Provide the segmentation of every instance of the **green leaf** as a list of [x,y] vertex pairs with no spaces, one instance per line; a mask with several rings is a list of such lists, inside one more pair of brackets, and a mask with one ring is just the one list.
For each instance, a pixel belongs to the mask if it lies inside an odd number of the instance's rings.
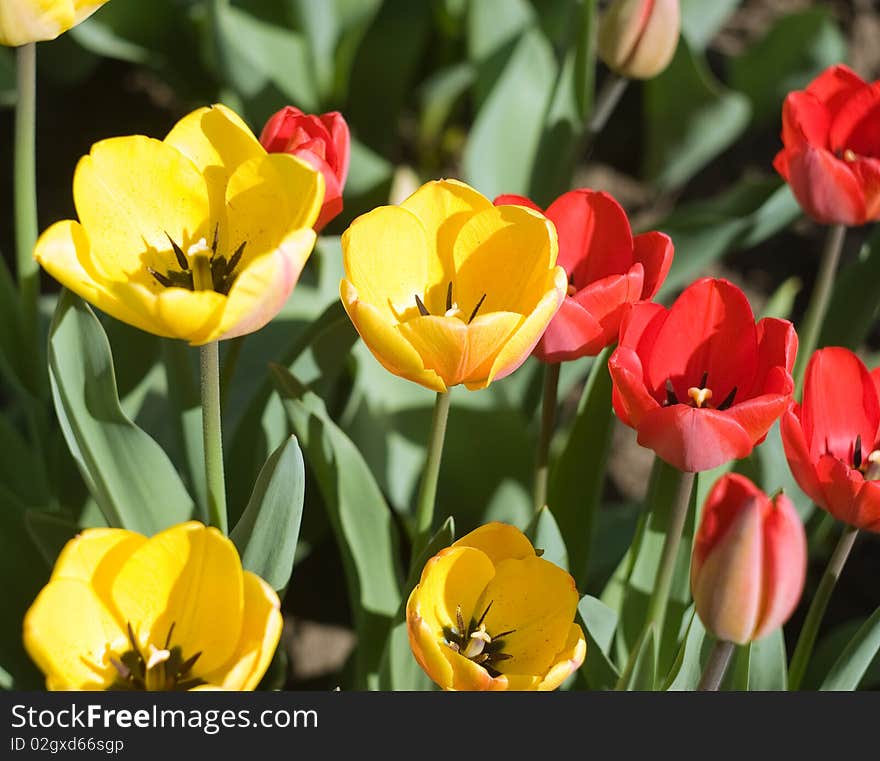
[[552,467],[548,491],[548,503],[552,508],[563,536],[566,540],[572,573],[580,589],[586,585],[595,524],[602,497],[613,423],[611,399],[612,385],[606,362],[612,350],[608,347],[599,355],[593,365],[579,404],[578,411],[564,447]]
[[589,687],[594,690],[609,690],[614,688],[618,681],[620,674],[610,658],[610,653],[618,620],[617,613],[596,598],[586,595],[581,598],[578,607],[578,613],[582,622],[587,645],[587,653],[581,670]]
[[820,690],[827,691],[849,691],[857,689],[865,674],[875,660],[880,649],[880,608],[878,608],[860,628],[846,646],[820,686]]
[[631,691],[646,691],[653,690],[656,682],[657,662],[657,648],[654,624],[650,624],[644,631],[638,640],[630,658],[618,681],[616,689]]
[[290,438],[270,456],[260,473],[248,504],[230,536],[240,553],[243,567],[261,577],[278,591],[285,588],[291,576],[299,533],[304,498],[305,472],[302,454],[295,436]]
[[713,159],[735,142],[748,125],[751,109],[749,101],[744,95],[726,89],[715,80],[705,63],[694,54],[686,39],[682,37],[672,62],[664,72],[645,84],[646,174],[661,190],[668,190],[682,185]]
[[680,4],[682,33],[687,39],[694,50],[704,50],[714,37],[740,5],[741,0],[714,0],[710,2],[703,0],[681,0]]
[[730,83],[733,88],[746,94],[751,101],[756,125],[779,122],[783,99],[789,92],[802,89],[827,67],[848,58],[847,40],[838,27],[832,8],[820,6],[782,16],[764,37],[750,47],[744,54],[730,61]]
[[306,458],[319,486],[343,559],[351,605],[359,638],[356,667],[356,682],[363,687],[376,672],[386,638],[402,597],[398,567],[398,536],[390,509],[359,451],[341,429],[331,420],[321,399],[307,389],[283,367],[272,365],[272,371],[290,423],[303,447]]
[[787,656],[783,632],[781,628],[758,640],[751,643],[750,654],[750,665],[748,687],[749,691],[787,691]]
[[524,533],[529,538],[536,550],[542,551],[542,557],[567,571],[569,570],[569,563],[564,539],[559,527],[549,507],[545,505],[536,512]]
[[690,621],[685,636],[670,670],[666,677],[664,690],[671,691],[693,691],[697,688],[714,641],[707,633],[700,619],[691,606]]
[[91,310],[81,299],[65,290],[59,298],[49,337],[49,371],[55,408],[67,444],[91,493],[111,526],[122,527],[149,535],[189,518],[194,508],[192,500],[186,492],[174,467],[163,450],[122,412],[118,398],[113,362],[106,334]]

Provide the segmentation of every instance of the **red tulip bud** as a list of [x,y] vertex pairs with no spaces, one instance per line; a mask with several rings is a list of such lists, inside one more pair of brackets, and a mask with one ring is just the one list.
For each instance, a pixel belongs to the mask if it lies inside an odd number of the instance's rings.
[[268,119],[259,140],[268,153],[289,153],[304,160],[323,174],[325,182],[325,199],[314,230],[319,231],[331,220],[340,213],[343,207],[342,193],[348,171],[350,147],[350,135],[346,121],[339,112],[330,112],[319,115],[306,114],[292,106],[286,106]]
[[782,493],[771,500],[748,479],[740,475],[730,474],[721,478],[712,489],[704,507],[702,521],[695,540],[691,573],[691,586],[697,612],[706,629],[721,640],[744,644],[765,636],[786,622],[795,608],[803,590],[806,571],[806,539],[803,525],[790,500]]
[[610,69],[623,76],[635,79],[650,79],[662,72],[669,64],[677,47],[680,30],[680,13],[679,0],[615,0],[603,17],[600,25],[598,39],[598,54]]

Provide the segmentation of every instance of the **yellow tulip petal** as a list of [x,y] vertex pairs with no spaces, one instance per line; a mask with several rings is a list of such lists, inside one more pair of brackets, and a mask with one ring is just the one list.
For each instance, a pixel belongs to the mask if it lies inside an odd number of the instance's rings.
[[504,674],[507,681],[507,691],[533,691],[538,689],[541,682],[541,678],[535,675],[521,674]]
[[496,312],[479,316],[468,325],[468,362],[466,371],[463,375],[463,382],[467,384],[480,383],[486,381],[491,373],[496,359],[508,341],[517,331],[524,319],[520,314],[511,312]]
[[521,206],[494,206],[480,212],[469,219],[460,230],[455,242],[453,253],[456,272],[454,283],[455,298],[460,308],[466,313],[486,295],[482,308],[486,312],[509,311],[527,315],[535,308],[546,292],[547,272],[555,265],[557,254],[557,239],[554,225],[539,213]]
[[467,368],[467,327],[464,322],[455,318],[425,316],[412,319],[399,325],[398,330],[403,337],[418,353],[425,367],[437,373],[448,388],[461,383]]
[[428,275],[430,248],[424,227],[415,215],[402,207],[384,206],[358,217],[344,233],[341,240],[346,277],[357,290],[360,300],[373,306],[385,320],[392,322],[418,315],[415,296],[423,297]]
[[536,556],[535,549],[523,532],[511,525],[499,522],[492,522],[481,526],[457,540],[452,547],[471,547],[481,551],[488,556],[493,564],[497,564],[504,560],[511,559],[523,559]]
[[47,676],[47,684],[75,689],[101,689],[113,680],[113,667],[106,658],[109,646],[122,641],[125,635],[119,624],[97,596],[90,585],[79,579],[60,578],[49,582],[39,594],[25,616],[23,630],[24,644],[30,656]]
[[311,228],[317,219],[324,198],[324,180],[322,175],[304,162],[288,154],[276,153],[252,158],[239,165],[230,176],[226,192],[228,231],[221,231],[220,238],[221,250],[226,250],[231,255],[241,243],[245,243],[242,263],[245,267],[249,259],[275,249],[290,232],[300,228]]
[[232,338],[253,332],[261,328],[276,316],[290,295],[314,246],[316,236],[312,228],[301,228],[288,235],[275,250],[248,263],[235,280],[226,300],[222,318],[214,331],[201,342]]
[[507,673],[544,674],[550,669],[557,654],[562,651],[567,641],[579,598],[572,577],[557,566],[541,558],[533,556],[528,558],[504,560],[497,564],[495,576],[490,580],[477,604],[478,609],[491,605],[485,624],[489,634],[513,630],[512,634],[504,637],[504,652],[513,656],[501,664],[500,670]]
[[221,210],[225,204],[226,188],[232,174],[243,162],[265,155],[265,151],[249,128],[238,115],[223,105],[216,104],[193,111],[178,122],[165,138],[164,143],[189,158],[198,171],[204,175],[210,197],[210,206],[213,220],[219,218]]
[[96,275],[105,280],[127,280],[134,272],[144,278],[148,266],[163,272],[176,263],[168,235],[185,250],[200,237],[211,236],[207,192],[204,178],[189,160],[169,145],[154,139],[136,135],[105,140],[94,145],[90,153],[78,162],[74,178],[74,198],[79,219],[88,236]]
[[536,688],[540,691],[547,691],[554,690],[562,684],[565,679],[582,665],[586,654],[586,641],[581,627],[577,623],[572,623],[567,641],[561,653],[556,656],[555,662],[541,682]]
[[234,545],[218,531],[195,522],[187,522],[173,527],[155,535],[134,552],[123,566],[112,585],[112,595],[116,608],[132,625],[141,645],[163,643],[170,629],[174,625],[172,644],[180,646],[187,657],[201,651],[198,673],[209,673],[230,659],[237,647],[243,622],[243,581],[240,560]]
[[75,23],[74,8],[71,0],[4,0],[0,5],[0,45],[17,46],[32,42],[56,39],[58,35],[72,27]]
[[491,201],[471,187],[457,180],[448,179],[427,182],[399,205],[417,216],[424,227],[431,250],[427,284],[429,288],[425,301],[434,313],[445,311],[446,285],[454,279],[455,267],[452,254],[455,240],[462,226],[476,213],[492,206]]
[[406,617],[409,641],[414,657],[425,672],[441,689],[447,690],[452,689],[453,681],[453,672],[449,657],[450,649],[439,640],[433,627],[428,625],[421,616],[421,603],[416,588],[409,598]]
[[211,674],[203,674],[201,678],[226,690],[254,690],[269,666],[280,638],[283,624],[278,595],[263,579],[246,570],[243,575],[244,602],[243,625],[237,649],[230,661]]
[[161,289],[152,299],[157,323],[166,335],[188,341],[193,346],[205,344],[217,333],[226,303],[227,298],[216,292],[207,290],[195,291],[173,287]]
[[377,308],[360,300],[354,286],[346,280],[342,280],[340,286],[340,296],[346,312],[366,345],[377,359],[389,372],[420,384],[438,392],[446,392],[447,388],[442,379],[432,370],[426,369],[421,357],[413,346],[405,340],[396,327],[392,326]]
[[497,355],[485,382],[481,385],[468,385],[469,389],[474,390],[484,387],[493,381],[502,379],[520,367],[530,355],[532,351],[561,305],[564,298],[567,281],[564,271],[561,267],[556,267],[547,277],[549,289],[534,309],[522,322],[514,335],[506,342]]

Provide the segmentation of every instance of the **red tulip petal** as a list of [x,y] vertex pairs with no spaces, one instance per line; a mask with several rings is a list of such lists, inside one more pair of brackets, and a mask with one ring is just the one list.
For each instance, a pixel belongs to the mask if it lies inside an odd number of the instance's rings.
[[854,525],[869,531],[880,532],[880,481],[865,481],[858,493],[854,507]]
[[641,264],[635,264],[626,274],[610,276],[594,282],[577,292],[573,297],[602,327],[605,346],[617,340],[622,319],[629,305],[639,300],[643,289],[644,270]]
[[[739,423],[748,434],[755,445],[762,442],[773,423],[787,410],[791,403],[791,384],[789,375],[788,391],[781,393],[769,393],[748,399],[741,403],[735,403],[726,412]],[[782,375],[782,371],[776,367],[777,374]]]
[[740,474],[730,473],[719,478],[710,490],[703,507],[702,516],[697,534],[694,541],[693,560],[695,566],[699,566],[709,552],[724,535],[739,512],[743,504],[752,499],[758,499],[764,502],[769,502],[767,496],[748,478]]
[[580,189],[565,193],[554,201],[546,212],[546,216],[556,224],[559,241],[559,255],[557,263],[571,276],[574,285],[579,290],[590,283],[608,276],[627,272],[633,264],[633,240],[630,225],[624,210],[608,193]]
[[599,352],[587,352],[595,342],[601,342],[603,335],[603,328],[596,319],[571,297],[567,297],[544,333],[533,352],[540,360],[553,363],[567,361]]
[[810,454],[808,442],[799,419],[800,409],[796,404],[781,417],[780,430],[785,455],[794,478],[800,487],[816,504],[827,509],[824,491],[820,483]]
[[831,111],[836,111],[842,103],[850,96],[852,92],[865,86],[866,82],[847,66],[840,64],[828,68],[808,85],[806,92],[810,93],[828,106]]
[[852,463],[853,446],[857,435],[861,436],[863,449],[873,441],[880,426],[880,404],[873,380],[861,360],[849,350],[838,347],[828,347],[814,353],[808,365],[805,378],[801,418],[804,431],[810,444],[810,451],[813,458],[829,453],[847,462]]
[[330,134],[331,142],[335,150],[335,170],[340,186],[344,186],[348,174],[350,155],[350,131],[344,118],[340,112],[335,111],[322,114],[319,118]]
[[645,387],[641,362],[637,354],[631,348],[619,346],[610,357],[608,365],[613,384],[612,403],[618,418],[625,424],[631,427],[638,427],[645,415],[660,408],[658,402],[650,395]]
[[874,383],[878,399],[880,399],[880,366],[870,372],[871,377]]
[[663,305],[647,302],[633,304],[626,312],[622,320],[619,338],[620,345],[633,349],[640,355],[647,354],[661,328],[668,316],[668,311]]
[[850,150],[859,155],[876,157],[880,152],[880,92],[880,82],[872,85],[865,85],[849,94],[844,102],[840,103],[840,109],[834,114],[829,133],[829,146],[833,151],[840,152]]
[[752,638],[759,639],[782,625],[790,618],[802,594],[805,581],[807,564],[807,543],[803,525],[792,503],[785,495],[781,493],[766,510],[763,525],[764,549],[763,576],[763,597],[758,626]]
[[791,393],[791,373],[796,358],[798,343],[797,333],[790,321],[774,318],[764,318],[757,323],[756,330],[758,345],[758,365],[754,384],[750,395],[758,395],[766,393],[786,393],[785,384],[780,385],[781,378],[777,374],[772,372],[775,368],[782,368],[788,376],[788,393]]
[[801,148],[806,144],[810,144],[816,147],[827,148],[829,132],[831,124],[831,117],[825,104],[814,95],[804,91],[796,91],[789,94],[784,101],[782,119],[782,140],[787,149]]
[[652,299],[663,284],[671,266],[674,254],[674,247],[671,238],[663,233],[653,231],[639,235],[634,238],[634,259],[637,263],[641,263],[644,269],[644,284],[642,289],[641,298],[645,300]]
[[[503,194],[496,197],[493,202],[494,206],[507,205],[518,205],[527,207],[543,214],[544,210],[528,198],[524,196],[513,194]],[[558,263],[562,266],[561,262]]]
[[754,316],[748,301],[741,290],[726,280],[705,278],[689,286],[675,302],[648,355],[640,351],[645,365],[648,386],[655,394],[665,387],[667,379],[671,380],[679,399],[687,400],[687,388],[700,385],[704,374],[708,374],[707,384],[712,390],[714,403],[720,403],[736,387],[741,399],[753,386],[758,365],[757,334]]
[[857,226],[865,223],[865,201],[861,185],[849,165],[845,162],[836,158],[827,150],[806,146],[801,150],[794,151],[788,156],[789,182],[798,201],[806,213],[818,222],[829,224],[844,224],[850,226]]
[[786,148],[777,153],[773,161],[773,168],[788,182],[790,178],[790,171],[788,159],[789,152]]
[[865,201],[867,221],[877,221],[880,217],[880,159],[872,158],[862,158],[850,164],[851,168],[861,185]]
[[699,472],[714,468],[732,460],[748,456],[753,448],[753,441],[739,423],[726,413],[711,409],[699,409],[682,404],[660,407],[645,414],[638,425],[638,443],[651,449],[662,459],[680,470],[688,472]]
[[831,455],[823,455],[818,458],[816,466],[816,472],[825,496],[824,503],[828,512],[838,519],[848,524],[861,528],[857,511],[857,498],[864,481],[861,473],[849,467],[839,459]]

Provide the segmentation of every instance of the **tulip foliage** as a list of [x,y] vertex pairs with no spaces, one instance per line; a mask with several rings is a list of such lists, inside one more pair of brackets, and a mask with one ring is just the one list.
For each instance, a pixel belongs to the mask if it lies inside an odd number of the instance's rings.
[[[11,579],[0,619],[0,685],[13,688],[179,690],[321,688],[369,690],[546,690],[851,689],[880,686],[880,602],[875,589],[847,600],[861,558],[880,551],[880,232],[880,84],[848,67],[844,32],[824,3],[775,19],[733,55],[725,31],[740,3],[623,0],[312,3],[155,3],[4,0],[0,5],[0,106],[16,109],[13,175],[13,267],[0,266],[0,443],[0,575]],[[114,73],[150,93],[151,118],[140,123],[107,93],[107,107],[76,120],[62,92],[93,93]],[[337,660],[304,645],[308,622],[345,629]],[[46,140],[69,119],[77,139]]]

